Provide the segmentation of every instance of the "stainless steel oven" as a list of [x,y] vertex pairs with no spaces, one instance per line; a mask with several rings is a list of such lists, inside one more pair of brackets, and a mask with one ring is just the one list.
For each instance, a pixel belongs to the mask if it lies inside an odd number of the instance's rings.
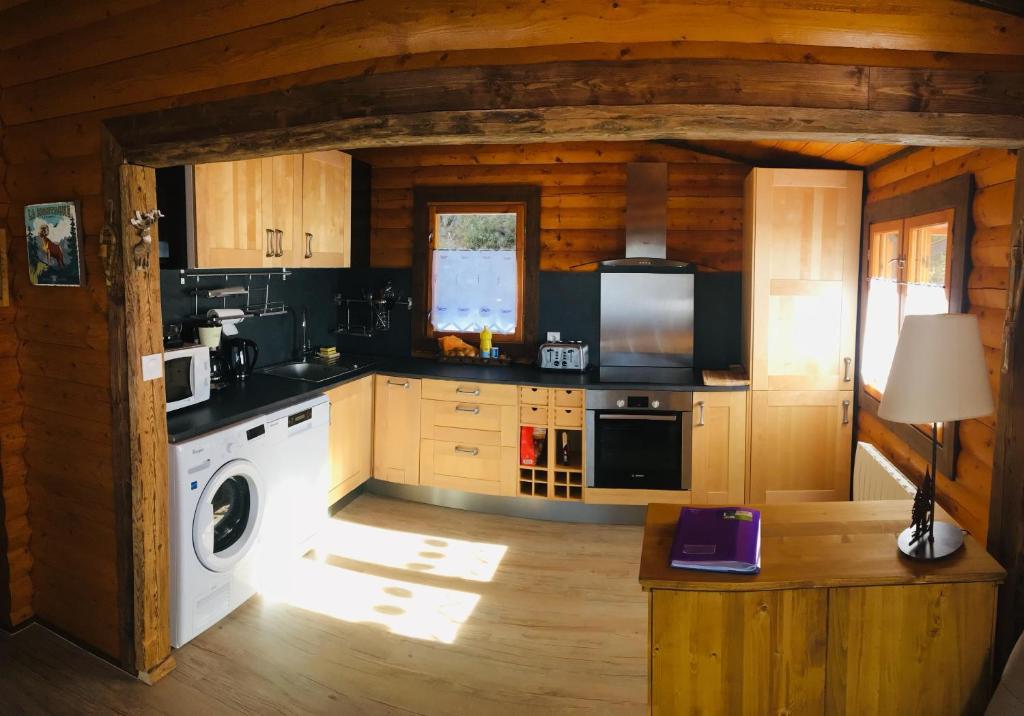
[[691,454],[693,393],[679,391],[587,390],[586,395],[587,486],[597,488],[681,490],[690,490],[692,459]]

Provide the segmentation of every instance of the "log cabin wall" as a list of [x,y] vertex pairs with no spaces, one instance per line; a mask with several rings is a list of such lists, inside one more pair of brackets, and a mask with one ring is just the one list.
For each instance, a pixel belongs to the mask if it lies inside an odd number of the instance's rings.
[[[882,166],[868,174],[868,203],[902,195],[968,172],[973,173],[976,187],[972,210],[974,229],[969,239],[971,267],[967,284],[967,310],[978,316],[995,405],[998,405],[1003,323],[1005,315],[1009,271],[1010,229],[1017,156],[1012,152],[997,150],[936,149],[919,150]],[[952,482],[940,473],[937,490],[939,503],[978,539],[984,542],[987,534],[995,433],[995,416],[980,419],[961,421],[959,425],[960,452],[957,461],[957,480]],[[865,411],[859,411],[857,438],[875,444],[903,471],[918,482],[929,462],[888,429],[884,423]]]
[[[118,629],[132,629],[129,612],[118,612],[114,504],[114,468],[105,289],[97,254],[97,237],[103,223],[101,126],[109,118],[293,88],[338,79],[405,70],[569,61],[697,58],[708,61],[779,62],[812,78],[818,69],[827,79],[774,88],[770,97],[780,106],[822,106],[871,109],[866,78],[872,65],[887,92],[874,98],[895,113],[979,111],[969,94],[919,93],[918,71],[888,72],[900,68],[999,73],[1024,71],[1020,42],[1024,21],[954,0],[916,0],[867,9],[856,0],[836,0],[820,11],[764,0],[733,6],[661,1],[596,4],[572,0],[503,4],[424,0],[411,8],[379,0],[267,2],[263,0],[0,0],[0,154],[7,166],[0,183],[10,237],[20,389],[32,526],[32,605],[40,618],[119,661]],[[26,284],[23,205],[62,199],[81,201],[88,286],[78,289],[32,288]],[[691,103],[741,94],[735,88],[744,75],[735,65],[712,66],[707,79],[679,81],[678,94]],[[623,101],[645,104],[648,100],[624,90]],[[762,82],[773,74],[762,66]],[[899,131],[885,141],[902,141]]]
[[[541,186],[541,271],[566,271],[595,260],[623,257],[625,250],[626,162],[667,162],[669,167],[668,256],[715,270],[737,271],[741,269],[743,180],[750,167],[730,160],[650,142],[607,142],[412,148],[358,151],[354,155],[372,165],[371,266],[401,268],[412,266],[413,187],[427,185],[526,184]],[[597,265],[591,264],[579,268],[593,271]]]
[[[30,531],[28,515],[29,500],[26,485],[26,467],[24,458],[25,434],[22,423],[23,411],[19,388],[20,374],[17,358],[19,342],[16,327],[17,304],[12,295],[10,278],[8,273],[6,291],[8,306],[0,305],[0,627],[10,627],[24,621],[32,615],[32,588],[31,577],[32,559],[29,547]],[[6,247],[10,258],[11,241],[5,224],[11,204],[3,186],[6,165],[0,153],[0,252]],[[0,297],[6,292],[0,288]],[[4,129],[0,125],[0,138]]]

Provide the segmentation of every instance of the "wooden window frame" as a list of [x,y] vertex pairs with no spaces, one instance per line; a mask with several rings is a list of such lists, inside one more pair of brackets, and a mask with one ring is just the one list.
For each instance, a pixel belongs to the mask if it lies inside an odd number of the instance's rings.
[[524,334],[524,322],[521,310],[524,304],[525,223],[526,207],[522,202],[505,202],[501,203],[464,201],[453,203],[428,203],[428,244],[426,274],[426,294],[423,306],[427,309],[425,331],[428,337],[436,340],[438,335],[456,335],[466,340],[479,334],[470,332],[435,331],[430,318],[430,308],[433,304],[432,295],[433,258],[436,250],[436,230],[438,214],[478,213],[513,213],[517,214],[516,229],[516,246],[517,272],[516,283],[517,305],[516,330],[511,334],[494,334],[495,343],[522,344]]
[[[540,242],[540,188],[533,185],[511,185],[477,186],[446,186],[414,187],[413,194],[413,265],[412,285],[414,300],[411,334],[413,355],[432,357],[438,355],[439,349],[429,319],[433,221],[437,208],[473,205],[498,206],[522,206],[522,221],[517,223],[517,231],[522,233],[521,251],[517,239],[519,283],[519,316],[516,335],[495,336],[495,343],[514,360],[531,362],[536,358],[537,345]],[[467,339],[477,334],[457,334]]]
[[[947,254],[947,273],[946,288],[950,313],[963,312],[967,295],[967,281],[970,269],[970,241],[973,234],[972,211],[974,179],[972,174],[965,174],[904,195],[865,205],[862,232],[861,288],[858,338],[858,355],[862,357],[870,273],[871,226],[900,223],[907,232],[906,220],[915,219],[913,226],[925,226],[935,222],[929,219],[953,211]],[[942,440],[937,452],[937,469],[952,480],[956,478],[956,461],[959,448],[958,421],[939,423]],[[927,461],[931,459],[931,436],[910,425],[883,421],[890,430]],[[861,378],[859,362],[856,374],[858,389],[858,408],[878,418],[879,399],[869,391]]]

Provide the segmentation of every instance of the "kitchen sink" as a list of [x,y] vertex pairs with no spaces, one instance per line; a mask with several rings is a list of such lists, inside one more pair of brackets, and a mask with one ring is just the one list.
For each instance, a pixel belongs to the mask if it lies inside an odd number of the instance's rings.
[[262,373],[299,381],[318,383],[337,378],[366,367],[368,363],[339,362],[332,365],[314,362],[303,362],[299,361],[270,367],[261,370]]

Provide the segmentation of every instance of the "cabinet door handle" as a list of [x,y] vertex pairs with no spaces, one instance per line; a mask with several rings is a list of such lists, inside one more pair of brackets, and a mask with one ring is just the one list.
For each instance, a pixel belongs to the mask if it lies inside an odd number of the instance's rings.
[[475,447],[466,447],[457,445],[455,448],[455,452],[467,454],[474,456],[479,455],[479,449]]
[[472,389],[466,389],[460,386],[461,387],[457,387],[455,392],[459,394],[463,394],[475,396],[480,396],[480,388]]
[[843,382],[851,382],[852,378],[850,370],[851,369],[852,359],[849,357],[843,357],[844,365]]
[[410,388],[410,381],[400,382],[394,381],[390,379],[386,381],[388,385],[399,387],[406,389]]
[[480,413],[480,406],[465,406],[459,405],[454,408],[458,412],[470,413],[475,415]]
[[277,250],[275,256],[278,257],[283,257],[283,231],[279,229],[276,229],[275,232],[277,236]]
[[269,258],[274,256],[273,245],[273,229],[268,228],[266,231],[266,251],[265,256]]
[[705,403],[702,399],[702,401],[697,401],[696,405],[699,407],[697,424],[698,427],[705,426]]
[[306,243],[306,247],[305,258],[307,259],[312,258],[313,254],[312,249],[313,234],[309,232],[305,232]]
[[849,416],[849,412],[851,401],[847,399],[842,400],[843,415],[842,424],[845,425],[849,424],[850,421]]

